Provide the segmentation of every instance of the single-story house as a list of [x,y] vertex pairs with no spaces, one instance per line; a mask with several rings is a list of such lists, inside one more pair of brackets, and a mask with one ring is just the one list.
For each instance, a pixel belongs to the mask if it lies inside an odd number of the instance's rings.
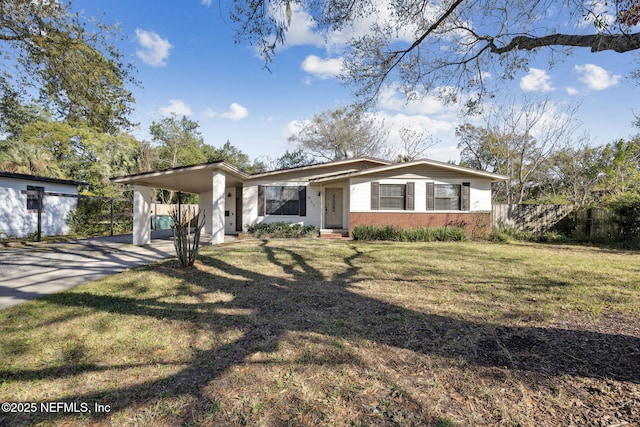
[[39,227],[42,235],[65,235],[70,231],[67,222],[69,215],[76,208],[79,188],[89,186],[83,182],[21,174],[0,171],[0,236],[22,238],[38,232]]
[[248,175],[224,160],[215,162],[111,178],[113,182],[133,185],[134,197],[134,244],[148,244],[150,240],[149,222],[153,188],[164,189],[199,194],[199,209],[204,212],[206,221],[203,233],[211,235],[211,244],[223,243],[225,234],[234,234],[242,231],[249,225],[261,222],[289,222],[316,226],[324,233],[349,234],[358,224],[381,225],[396,225],[406,227],[460,225],[471,233],[486,232],[491,228],[491,182],[509,179],[505,176],[431,160],[419,160],[403,163],[396,163],[370,158],[350,159]]

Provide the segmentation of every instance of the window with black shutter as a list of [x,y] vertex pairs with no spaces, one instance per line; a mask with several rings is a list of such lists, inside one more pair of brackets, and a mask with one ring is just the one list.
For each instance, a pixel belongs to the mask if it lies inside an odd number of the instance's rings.
[[464,182],[462,183],[461,192],[461,205],[460,209],[463,211],[469,211],[470,209],[470,183],[468,182]]
[[415,182],[408,182],[405,184],[381,184],[378,182],[371,182],[371,210],[415,210]]
[[293,216],[306,216],[306,187],[302,186],[258,186],[258,216],[272,215]]
[[379,196],[380,186],[379,182],[371,182],[371,210],[379,210],[380,206],[379,203]]
[[433,182],[427,182],[426,185],[426,210],[433,210],[435,209],[434,196],[435,186]]

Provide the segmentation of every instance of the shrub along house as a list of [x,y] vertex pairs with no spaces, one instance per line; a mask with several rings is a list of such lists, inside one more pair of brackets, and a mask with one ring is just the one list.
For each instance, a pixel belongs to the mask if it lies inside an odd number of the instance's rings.
[[134,244],[148,244],[150,240],[149,222],[153,188],[157,188],[199,194],[199,209],[206,215],[204,234],[211,234],[211,244],[223,243],[224,234],[234,234],[240,232],[249,225],[261,222],[287,222],[318,226],[323,236],[348,235],[356,225],[393,225],[405,227],[460,225],[470,234],[486,234],[491,228],[491,182],[509,179],[505,176],[430,160],[420,160],[404,163],[395,163],[369,158],[357,158],[248,175],[226,162],[222,161],[112,178],[112,182],[134,185]]

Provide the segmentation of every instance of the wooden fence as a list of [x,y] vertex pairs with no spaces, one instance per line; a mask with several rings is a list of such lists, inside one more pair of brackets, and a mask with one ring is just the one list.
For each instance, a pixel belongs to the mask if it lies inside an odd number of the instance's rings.
[[[159,218],[165,216],[170,216],[173,212],[177,212],[180,208],[179,217],[183,222],[184,220],[193,221],[199,210],[199,205],[195,204],[167,204],[153,203],[151,206],[152,224],[152,228],[157,229],[168,227],[170,227],[170,224],[165,224]],[[160,225],[164,224],[164,227]]]
[[574,210],[573,206],[567,205],[543,205],[521,204],[494,204],[492,214],[492,224],[494,228],[506,227],[510,227],[518,230],[529,231],[536,234],[555,229],[565,228],[571,219],[570,216]]
[[[178,209],[179,204],[167,204],[153,203],[151,206],[151,215],[170,215],[173,211]],[[198,212],[199,208],[197,204],[181,204],[182,213],[189,210],[193,211]]]
[[570,205],[544,205],[522,204],[494,204],[492,212],[492,228],[509,227],[519,230],[528,231],[536,234],[553,230],[565,233],[579,233],[584,236],[594,239],[614,239],[619,230],[613,214],[603,208],[577,209]]

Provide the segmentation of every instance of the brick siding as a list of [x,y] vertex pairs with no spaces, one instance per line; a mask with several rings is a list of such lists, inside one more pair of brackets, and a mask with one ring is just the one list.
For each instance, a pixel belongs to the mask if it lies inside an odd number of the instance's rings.
[[480,237],[488,237],[491,230],[491,213],[487,212],[434,213],[384,212],[350,212],[349,217],[349,230],[351,235],[355,226],[360,225],[366,225],[379,226],[392,225],[405,228],[434,227],[441,227],[446,225],[453,226],[462,226],[469,237],[473,238]]

